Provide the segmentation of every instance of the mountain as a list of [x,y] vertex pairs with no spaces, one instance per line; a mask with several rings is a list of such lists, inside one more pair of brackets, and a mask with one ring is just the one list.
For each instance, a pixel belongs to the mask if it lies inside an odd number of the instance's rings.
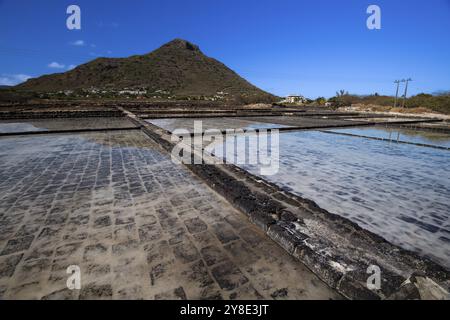
[[203,54],[197,46],[187,41],[180,39],[175,39],[149,54],[137,55],[126,58],[99,58],[79,66],[72,70],[64,73],[47,75],[27,81],[16,88],[43,92],[92,88],[118,90],[128,88],[145,88],[149,92],[166,91],[173,95],[197,95],[212,96],[219,92],[224,92],[230,96],[262,96],[274,99],[274,96],[254,86],[220,62]]

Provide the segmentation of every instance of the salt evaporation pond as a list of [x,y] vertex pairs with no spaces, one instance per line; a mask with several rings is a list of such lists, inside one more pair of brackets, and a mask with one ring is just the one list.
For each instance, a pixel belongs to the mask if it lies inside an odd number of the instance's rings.
[[67,119],[63,118],[49,119],[27,119],[5,120],[0,121],[0,133],[10,133],[33,132],[53,131],[54,130],[63,131],[89,129],[95,129],[114,128],[116,129],[134,127],[135,125],[125,118],[117,117],[95,117],[91,118],[85,118]]
[[177,129],[186,129],[190,132],[193,132],[194,128],[194,121],[201,122],[203,131],[211,129],[223,130],[230,129],[270,129],[288,127],[287,125],[272,123],[265,123],[256,121],[246,120],[241,118],[231,117],[216,117],[214,118],[172,118],[150,119],[146,121],[171,132]]
[[419,131],[417,130],[401,128],[393,128],[371,127],[363,127],[359,128],[345,128],[341,129],[325,130],[327,131],[372,137],[379,138],[390,139],[396,142],[397,138],[401,141],[409,142],[413,143],[433,145],[438,146],[450,148],[450,139],[448,134],[436,132]]
[[[314,201],[326,210],[348,218],[363,227],[406,249],[412,250],[421,255],[429,257],[444,266],[450,267],[450,152],[446,150],[339,135],[324,133],[316,131],[299,131],[280,133],[280,166],[278,174],[263,177],[277,184],[284,189]],[[260,173],[258,166],[252,165],[239,165],[256,175]]]

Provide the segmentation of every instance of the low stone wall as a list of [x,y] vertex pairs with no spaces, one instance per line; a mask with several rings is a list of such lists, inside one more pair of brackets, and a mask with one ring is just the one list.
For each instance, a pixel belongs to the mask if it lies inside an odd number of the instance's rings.
[[101,132],[118,131],[135,130],[140,130],[140,127],[122,127],[120,128],[89,128],[79,129],[57,130],[52,130],[34,131],[12,132],[5,132],[7,133],[0,132],[0,137],[17,136],[43,135],[60,134],[71,134],[78,133]]
[[54,118],[77,118],[100,117],[123,117],[123,115],[120,111],[114,110],[101,110],[97,111],[47,111],[43,112],[35,111],[30,111],[26,112],[20,111],[0,111],[0,120],[21,119],[31,119]]
[[139,114],[139,117],[143,119],[153,119],[172,118],[170,119],[176,118],[187,119],[192,118],[196,119],[197,118],[218,118],[225,117],[223,118],[230,117],[256,117],[254,116],[262,117],[275,116],[279,116],[290,115],[287,113],[261,113],[257,112],[249,113],[226,113],[214,112],[198,114],[199,113],[194,113],[188,112],[190,113],[184,113],[170,114],[166,113],[160,114]]
[[261,112],[261,110],[257,110],[251,111],[252,110],[234,111],[226,112],[210,110],[201,112],[189,111],[190,112],[177,111],[167,112],[169,111],[157,112],[150,111],[144,112],[136,112],[135,114],[144,119],[174,118],[207,118],[230,117],[260,117],[283,116],[315,117],[324,117],[324,116],[335,119],[339,119],[345,117],[353,117],[358,114],[330,113],[309,113],[304,110],[300,111],[298,110],[294,111],[284,110],[272,110]]
[[[447,298],[450,285],[450,272],[432,261],[400,248],[388,242],[382,238],[360,227],[349,220],[324,210],[311,201],[283,191],[275,185],[232,165],[185,165],[204,180],[210,187],[223,196],[236,208],[248,216],[251,221],[258,226],[272,239],[311,270],[330,286],[349,299],[436,299]],[[142,130],[165,151],[170,152],[174,145],[166,131],[142,120],[127,110],[121,109],[133,122],[142,126]],[[366,282],[370,275],[367,271],[370,266],[377,266],[381,272],[381,289],[369,289]]]

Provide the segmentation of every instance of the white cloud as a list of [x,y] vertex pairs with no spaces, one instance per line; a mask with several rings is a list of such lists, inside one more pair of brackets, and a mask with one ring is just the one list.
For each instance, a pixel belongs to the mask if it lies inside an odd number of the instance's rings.
[[48,66],[49,68],[60,69],[64,69],[65,67],[65,65],[63,64],[61,64],[57,62],[51,62]]
[[2,74],[0,77],[0,85],[6,85],[11,86],[16,85],[25,81],[33,77],[23,74]]
[[76,65],[71,64],[71,66],[70,64],[67,68],[68,70],[72,70],[72,69],[76,68]]
[[85,44],[86,43],[82,40],[77,40],[75,41],[70,43],[70,45],[77,46],[84,46]]

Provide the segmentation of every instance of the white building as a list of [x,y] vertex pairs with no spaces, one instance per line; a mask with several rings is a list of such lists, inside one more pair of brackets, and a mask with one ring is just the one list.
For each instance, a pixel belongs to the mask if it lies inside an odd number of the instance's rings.
[[302,104],[307,102],[307,99],[301,95],[290,95],[285,98],[285,102],[290,103],[298,103]]
[[130,89],[125,89],[118,92],[120,93],[118,94],[123,95],[143,95],[147,94],[147,90],[143,90],[137,89],[136,90]]

